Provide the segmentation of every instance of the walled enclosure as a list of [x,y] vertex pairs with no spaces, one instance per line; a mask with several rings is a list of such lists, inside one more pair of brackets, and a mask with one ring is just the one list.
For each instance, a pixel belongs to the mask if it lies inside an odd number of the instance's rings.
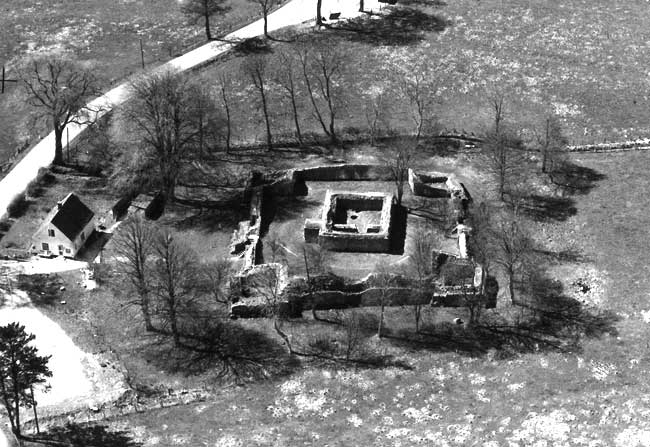
[[[390,247],[391,213],[394,200],[392,194],[370,192],[366,193],[344,192],[333,192],[328,189],[323,204],[321,220],[306,219],[304,236],[306,242],[316,242],[323,248],[334,251],[363,252],[388,252]],[[349,222],[348,217],[353,209],[353,216],[357,216],[356,212],[377,212],[379,216],[378,221],[360,228],[359,224]]]
[[[255,177],[250,189],[250,220],[241,222],[234,232],[230,247],[237,273],[233,277],[232,285],[237,292],[231,308],[231,315],[242,317],[258,317],[264,315],[265,299],[250,284],[260,284],[272,264],[256,264],[258,249],[261,243],[262,209],[264,193],[280,196],[306,195],[306,181],[349,181],[354,180],[391,181],[392,177],[388,167],[377,165],[343,164],[282,171]],[[371,251],[373,247],[384,249],[384,238],[390,234],[390,212],[393,202],[392,194],[381,193],[334,193],[328,191],[320,219],[307,219],[304,229],[306,242],[324,242],[326,248],[336,251],[339,243],[347,251]],[[282,298],[285,311],[290,314],[299,315],[302,310],[311,308],[326,309],[377,305],[381,291],[366,278],[347,290],[321,290],[302,295]],[[392,305],[404,305],[427,304],[434,306],[462,307],[468,298],[483,295],[485,284],[484,272],[480,265],[470,264],[475,266],[473,276],[466,284],[456,285],[436,284],[434,291],[426,299],[409,287],[393,287],[387,292]],[[471,198],[462,184],[452,174],[419,173],[409,170],[409,185],[414,195],[446,198],[464,206]],[[355,207],[380,212],[379,225],[369,225],[370,232],[353,234],[347,223],[341,224],[335,217],[338,199],[343,201],[342,209]],[[305,278],[289,278],[287,269],[273,268],[277,275],[278,292],[283,294],[286,287]],[[348,236],[363,236],[369,239],[355,239]],[[486,306],[491,307],[494,303],[486,302]],[[472,261],[460,260],[467,263]]]

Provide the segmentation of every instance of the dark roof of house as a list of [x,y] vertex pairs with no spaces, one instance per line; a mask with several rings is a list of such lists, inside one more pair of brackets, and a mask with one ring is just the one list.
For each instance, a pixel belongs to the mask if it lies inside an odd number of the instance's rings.
[[74,193],[71,193],[58,203],[54,210],[54,215],[50,220],[51,224],[58,228],[63,234],[71,240],[74,240],[93,217],[95,213],[87,207]]

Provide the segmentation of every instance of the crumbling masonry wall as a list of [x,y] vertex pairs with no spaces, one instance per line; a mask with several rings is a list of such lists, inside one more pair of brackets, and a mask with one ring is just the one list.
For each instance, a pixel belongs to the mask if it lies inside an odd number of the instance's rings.
[[[262,220],[264,192],[279,196],[302,195],[306,193],[305,181],[338,181],[363,180],[392,181],[392,175],[387,167],[378,165],[344,164],[281,171],[261,176],[251,188],[250,213],[249,219],[240,223],[234,232],[231,244],[231,254],[238,268],[232,282],[239,286],[240,300],[232,304],[231,311],[234,316],[250,317],[261,316],[266,303],[252,285],[264,279],[268,264],[256,265],[258,247],[261,243],[260,233]],[[382,295],[386,291],[390,305],[430,304],[436,306],[463,306],[469,295],[475,296],[484,294],[485,278],[482,269],[478,265],[471,284],[447,286],[438,285],[432,295],[425,299],[409,287],[397,287],[385,290],[366,284],[357,285],[354,291],[336,290],[321,290],[291,298],[283,295],[285,313],[298,313],[313,306],[319,309],[372,306],[378,305]],[[437,173],[419,173],[409,170],[409,184],[413,194],[429,197],[447,197],[456,203],[465,203],[472,199],[466,189],[453,175]],[[320,229],[328,219],[310,219],[305,226],[305,236],[311,228],[311,235],[320,238]],[[348,237],[346,250],[368,251],[367,243],[360,243]],[[280,281],[282,294],[289,283],[286,268],[278,270],[283,276]],[[390,215],[383,215],[390,207],[383,206],[382,211],[382,223],[386,219],[390,231]]]

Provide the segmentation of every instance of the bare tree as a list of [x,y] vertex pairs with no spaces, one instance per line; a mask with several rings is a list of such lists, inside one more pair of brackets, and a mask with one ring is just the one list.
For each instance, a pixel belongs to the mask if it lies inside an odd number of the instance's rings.
[[383,337],[385,307],[390,304],[392,296],[392,289],[395,283],[395,277],[392,273],[388,264],[384,262],[380,262],[375,266],[375,270],[373,278],[373,283],[377,289],[379,294],[380,316],[378,326],[377,334],[379,338]]
[[272,9],[280,4],[281,0],[251,0],[259,5],[262,10],[263,15],[264,27],[264,35],[267,39],[271,38],[268,31],[268,16]]
[[351,360],[354,353],[358,351],[363,344],[363,330],[359,314],[356,310],[352,310],[345,313],[343,319],[343,324],[345,332],[345,360],[347,361]]
[[148,174],[153,177],[152,183],[157,184],[165,202],[175,198],[175,189],[184,167],[188,165],[200,144],[206,144],[200,140],[207,135],[218,135],[217,131],[207,133],[205,128],[208,123],[214,123],[219,121],[207,113],[216,113],[216,109],[206,106],[209,98],[197,99],[205,92],[190,83],[183,77],[168,72],[151,76],[132,84],[133,99],[127,107],[125,112],[128,120],[139,131],[144,151],[142,155],[143,162],[148,162],[153,171]]
[[385,147],[380,157],[383,164],[388,168],[391,178],[395,185],[397,194],[397,205],[401,205],[405,186],[408,182],[408,170],[412,165],[417,147],[417,138],[409,137],[405,137],[395,138],[390,144],[390,146]]
[[336,128],[336,118],[343,104],[341,87],[345,64],[345,55],[334,42],[325,42],[315,48],[306,44],[300,45],[297,52],[309,98],[313,108],[313,113],[325,133],[334,145],[339,143]]
[[525,159],[521,145],[521,139],[510,129],[506,126],[504,120],[505,98],[503,94],[497,92],[490,97],[490,104],[494,113],[492,127],[485,136],[483,146],[484,167],[492,177],[495,184],[498,197],[501,201],[505,201],[506,194],[512,190],[520,176]]
[[243,72],[250,78],[259,95],[262,112],[266,127],[267,149],[272,150],[272,135],[269,109],[268,105],[269,95],[268,79],[269,75],[268,70],[268,58],[264,55],[252,55],[243,61],[242,68]]
[[140,307],[147,331],[153,331],[154,327],[152,323],[151,286],[151,278],[150,263],[153,252],[153,245],[154,231],[140,214],[134,214],[119,226],[113,238],[113,243],[115,247],[115,258],[121,272],[126,275],[128,281],[135,290],[138,299],[131,301],[127,304],[134,304]]
[[181,4],[181,11],[196,23],[202,20],[204,21],[205,31],[207,40],[212,40],[212,36],[210,26],[210,20],[213,15],[226,12],[229,8],[226,4],[226,0],[183,0]]
[[283,329],[283,324],[286,318],[284,306],[287,303],[282,300],[282,292],[286,284],[287,276],[287,269],[284,264],[276,263],[269,263],[258,266],[258,271],[253,273],[254,277],[252,286],[258,296],[264,301],[264,305],[267,316],[273,320],[273,326],[275,331],[282,339],[285,343],[289,354],[295,354],[288,334]]
[[284,242],[276,232],[269,232],[263,239],[263,245],[266,256],[265,257],[265,262],[278,263],[286,263],[286,251],[285,247]]
[[444,83],[441,70],[436,67],[432,67],[429,61],[425,60],[407,71],[397,71],[396,76],[398,89],[409,105],[411,119],[415,127],[416,138],[419,139],[425,130],[425,126],[430,125],[433,120],[434,105],[438,99],[440,88]]
[[416,333],[419,332],[421,319],[422,307],[421,301],[434,292],[432,283],[426,279],[432,274],[433,262],[434,238],[431,231],[428,230],[425,225],[420,224],[414,230],[411,237],[411,248],[409,254],[408,266],[413,274],[415,275],[418,300],[413,307],[414,313]]
[[191,119],[196,125],[197,129],[195,152],[199,160],[203,160],[205,155],[205,149],[212,151],[222,135],[225,122],[218,108],[210,90],[200,85],[192,85],[190,89],[194,98],[194,104],[190,112],[192,114]]
[[205,263],[201,265],[200,272],[200,290],[212,296],[215,303],[220,304],[227,304],[229,301],[227,292],[232,271],[231,263],[226,259],[219,260]]
[[229,153],[231,149],[232,131],[231,104],[231,100],[228,93],[233,87],[231,78],[223,71],[218,78],[218,86],[222,103],[223,105],[225,116],[225,141],[226,153]]
[[368,97],[364,109],[370,137],[370,144],[374,146],[377,138],[379,136],[381,129],[390,129],[389,116],[390,101],[388,100],[383,92],[378,92]]
[[325,321],[317,315],[315,305],[316,304],[313,296],[314,290],[314,276],[323,275],[329,271],[330,259],[330,252],[317,244],[304,243],[302,246],[303,257],[307,278],[307,286],[312,304],[312,315],[314,320]]
[[71,61],[70,60],[51,58],[33,60],[20,74],[21,79],[28,96],[28,101],[31,105],[41,109],[41,116],[45,117],[54,130],[55,148],[54,164],[63,164],[63,145],[62,140],[64,131],[70,123],[86,124],[93,123],[96,119],[100,109],[93,109],[86,103],[92,98],[100,93],[96,79],[89,70]]
[[156,257],[153,268],[153,293],[157,300],[157,314],[160,319],[163,330],[169,328],[176,347],[181,345],[181,336],[180,319],[184,309],[188,307],[195,298],[195,290],[197,282],[196,259],[196,254],[176,236],[167,231],[162,230],[155,239],[154,251]]
[[508,213],[499,217],[492,226],[492,257],[494,264],[502,268],[505,275],[508,281],[508,289],[511,302],[516,303],[515,289],[517,284],[521,282],[529,270],[533,245],[524,224],[514,215]]
[[298,89],[295,61],[289,52],[281,52],[279,55],[279,65],[275,71],[274,81],[282,88],[285,98],[291,103],[291,109],[295,127],[296,136],[301,146],[304,145],[300,124],[299,103],[299,97],[300,93]]
[[565,149],[568,144],[568,140],[563,133],[562,128],[557,116],[550,114],[545,118],[542,132],[536,132],[537,145],[540,151],[542,159],[541,169],[542,173],[552,172],[556,167],[562,163],[566,155]]

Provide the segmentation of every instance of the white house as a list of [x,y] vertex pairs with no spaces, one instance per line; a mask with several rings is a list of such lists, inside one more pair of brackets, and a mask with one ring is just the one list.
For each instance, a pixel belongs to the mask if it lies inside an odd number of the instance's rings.
[[74,257],[95,229],[95,213],[86,206],[74,193],[70,193],[49,212],[44,222],[32,237],[32,250],[43,256],[57,256]]

